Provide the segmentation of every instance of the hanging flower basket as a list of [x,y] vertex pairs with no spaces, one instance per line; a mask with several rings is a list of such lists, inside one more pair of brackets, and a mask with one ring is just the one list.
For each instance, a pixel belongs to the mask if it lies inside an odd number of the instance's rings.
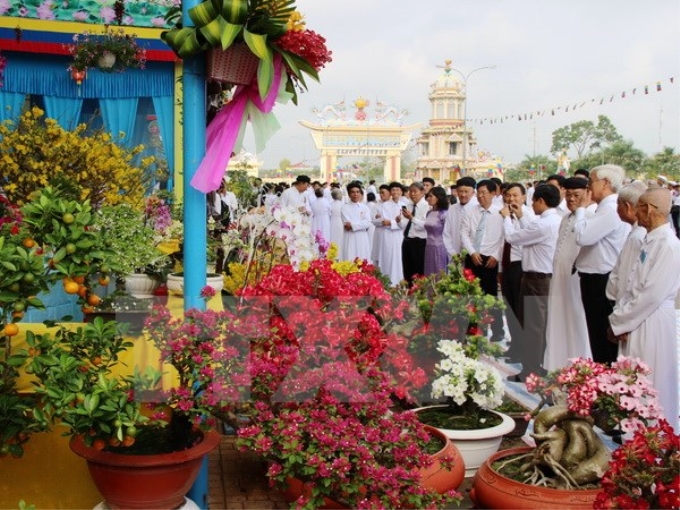
[[208,66],[207,73],[209,80],[237,85],[246,85],[252,82],[256,75],[259,62],[260,59],[251,51],[245,43],[234,43],[225,50],[218,48],[211,49],[208,53],[207,66]]

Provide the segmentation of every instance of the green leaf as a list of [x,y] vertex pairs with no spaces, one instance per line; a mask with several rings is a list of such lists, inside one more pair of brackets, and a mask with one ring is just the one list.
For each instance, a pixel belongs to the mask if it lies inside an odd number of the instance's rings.
[[253,33],[244,28],[243,33],[245,42],[253,53],[263,60],[272,60],[272,51],[267,45],[267,35]]
[[[261,99],[264,100],[268,93],[272,85],[274,72],[273,58],[269,58],[268,60],[262,60],[259,62],[257,76],[259,90]],[[268,47],[268,49],[271,54],[271,50]]]

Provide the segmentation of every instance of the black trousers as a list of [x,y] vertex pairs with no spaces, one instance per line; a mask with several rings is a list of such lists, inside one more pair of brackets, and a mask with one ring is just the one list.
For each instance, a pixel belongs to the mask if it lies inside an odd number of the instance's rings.
[[[490,257],[482,255],[482,264],[478,266],[474,265],[470,256],[467,255],[465,261],[465,268],[469,268],[480,281],[480,286],[484,294],[498,297],[498,264],[493,268],[487,268],[485,265]],[[494,308],[491,312],[493,319],[491,326],[492,332],[492,340],[497,341],[503,339],[504,335],[503,324],[503,317],[502,310]]]
[[518,358],[521,351],[522,329],[519,319],[520,303],[520,289],[522,277],[521,261],[510,262],[509,267],[504,267],[501,279],[501,290],[506,306],[505,315],[510,337],[510,346],[508,351],[506,351],[506,356],[514,358]]
[[410,285],[412,282],[415,275],[424,275],[424,264],[426,239],[414,237],[413,238],[405,237],[402,243],[402,261],[404,277]]
[[[551,277],[540,273],[523,273],[521,283],[520,294],[519,319],[522,329],[520,334],[521,342],[519,351],[512,351],[518,353],[522,366],[522,374],[527,375],[532,372],[541,374],[546,341],[547,318],[548,312],[548,301]],[[512,346],[515,347],[513,339]]]
[[613,312],[612,302],[606,297],[606,289],[609,273],[603,274],[592,274],[579,272],[581,297],[584,306],[590,345],[594,362],[609,363],[615,362],[618,354],[618,346],[607,339],[607,330],[609,326],[608,316]]

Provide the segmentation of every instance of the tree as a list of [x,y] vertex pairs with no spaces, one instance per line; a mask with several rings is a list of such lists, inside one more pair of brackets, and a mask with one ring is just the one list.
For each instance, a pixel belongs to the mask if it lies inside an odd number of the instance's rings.
[[570,125],[558,129],[553,132],[551,151],[554,154],[558,154],[564,149],[571,149],[576,152],[576,160],[577,162],[590,154],[594,149],[607,147],[623,139],[607,116],[599,115],[597,125],[590,121],[579,121]]
[[647,160],[645,167],[647,174],[650,178],[657,177],[658,175],[662,175],[674,181],[680,181],[680,154],[676,154],[673,147],[664,147],[663,150]]
[[285,173],[288,172],[292,164],[290,160],[288,158],[284,158],[280,160],[278,168],[281,173]]
[[510,181],[510,175],[519,177],[511,180],[536,180],[544,178],[551,174],[556,173],[557,169],[557,162],[544,155],[534,156],[525,155],[524,160],[519,163],[513,173],[507,172],[505,181]]
[[6,179],[3,188],[11,202],[24,204],[35,190],[51,185],[58,185],[61,190],[68,188],[71,196],[79,193],[78,199],[82,201],[89,200],[95,209],[105,203],[112,205],[128,203],[134,206],[141,206],[152,174],[153,157],[143,158],[137,167],[133,162],[136,156],[145,149],[141,145],[129,150],[116,144],[111,134],[101,131],[86,136],[87,124],[81,124],[72,131],[63,130],[55,119],[45,118],[43,110],[35,106],[22,114],[16,122],[8,121],[0,124],[0,175]]
[[647,158],[644,152],[634,147],[632,140],[619,140],[603,151],[603,162],[618,165],[624,168],[629,177],[635,177],[644,171],[644,164]]

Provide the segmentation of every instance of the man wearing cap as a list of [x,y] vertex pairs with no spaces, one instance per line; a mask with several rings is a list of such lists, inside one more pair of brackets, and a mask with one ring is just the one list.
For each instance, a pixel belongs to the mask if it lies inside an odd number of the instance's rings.
[[669,227],[667,218],[671,207],[671,196],[668,190],[660,188],[648,189],[639,199],[636,210],[638,224],[648,230],[635,263],[631,284],[621,300],[617,302],[609,318],[610,327],[608,332],[609,340],[619,343],[620,353],[628,357],[639,358],[651,368],[651,378],[666,418],[674,428],[676,433],[680,433],[678,397],[678,352],[674,301],[680,289],[680,242]]
[[305,175],[299,175],[293,183],[291,187],[285,190],[281,195],[281,202],[282,206],[296,209],[300,214],[311,216],[312,212],[309,199],[307,193],[311,181],[309,177]]

